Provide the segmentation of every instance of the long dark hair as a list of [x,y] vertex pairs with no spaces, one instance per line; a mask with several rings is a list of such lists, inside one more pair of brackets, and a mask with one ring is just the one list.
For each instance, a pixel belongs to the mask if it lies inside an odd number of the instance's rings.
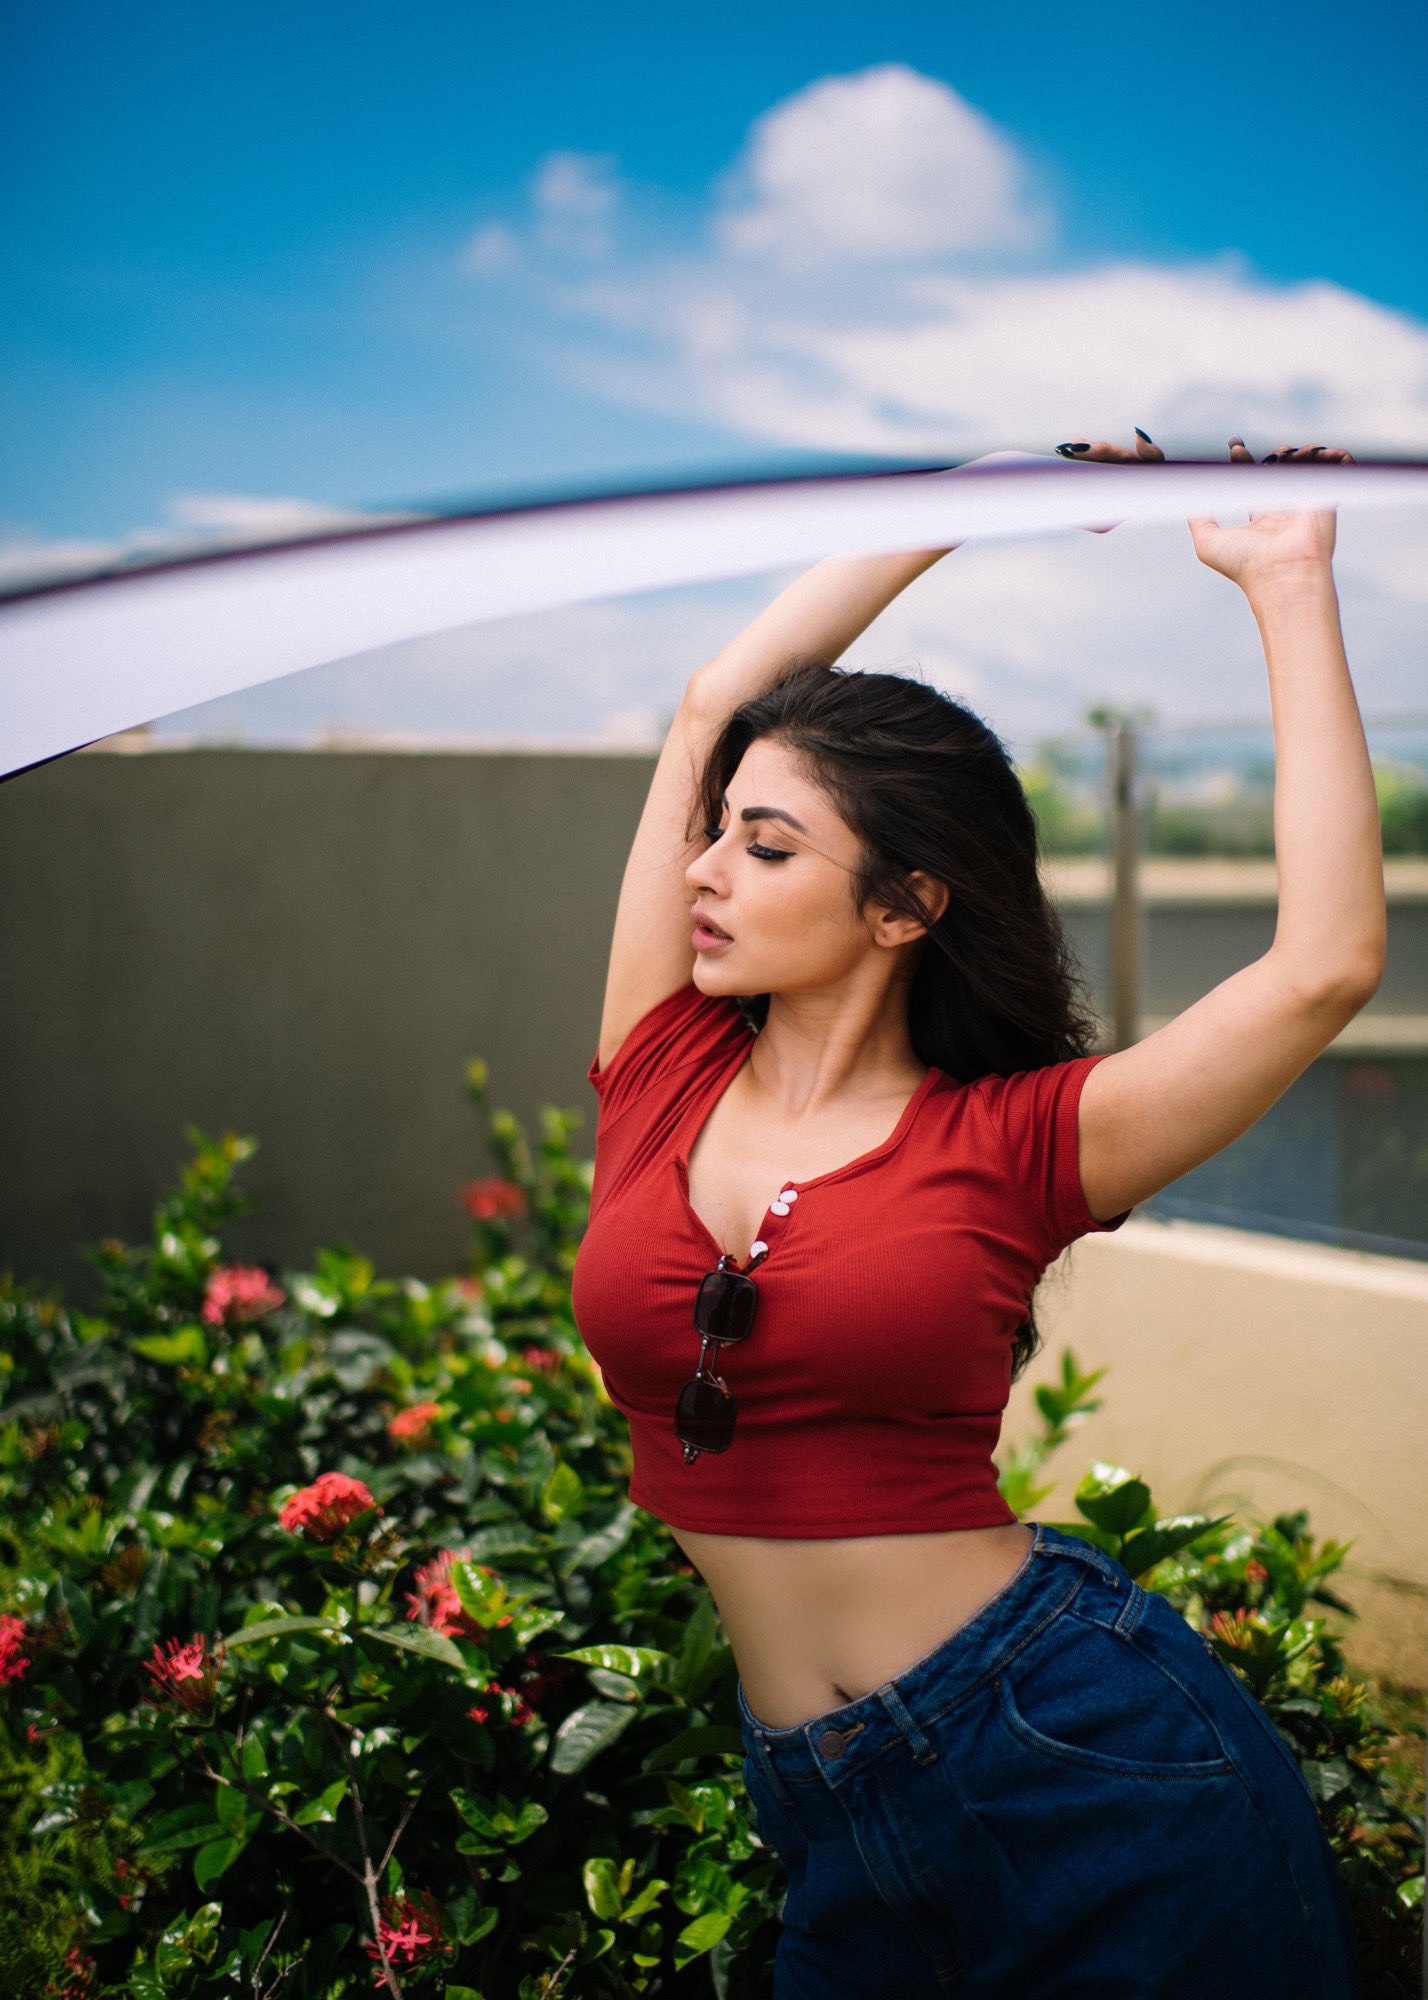
[[[793,661],[768,691],[734,709],[706,756],[687,833],[719,823],[726,790],[750,742],[773,737],[795,751],[863,846],[850,888],[859,913],[872,902],[895,908],[926,926],[907,994],[909,1033],[917,1058],[968,1083],[988,1073],[1007,1076],[1090,1053],[1099,1029],[1077,964],[1039,875],[1037,821],[1002,741],[972,710],[922,681],[893,673],[852,671],[812,659]],[[1013,1341],[1012,1379],[1019,1377],[1041,1344],[1032,1304]],[[951,892],[944,915],[932,919],[906,876],[918,869]],[[740,1003],[756,1030],[766,1021],[770,995],[746,996]]]

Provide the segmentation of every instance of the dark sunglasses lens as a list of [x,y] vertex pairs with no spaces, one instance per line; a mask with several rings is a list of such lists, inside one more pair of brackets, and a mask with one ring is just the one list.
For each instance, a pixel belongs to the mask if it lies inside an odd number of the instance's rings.
[[747,1337],[752,1328],[758,1300],[757,1288],[751,1279],[738,1273],[717,1270],[708,1274],[701,1282],[695,1303],[694,1321],[697,1332],[723,1342],[737,1342]]
[[681,1390],[676,1407],[676,1432],[680,1440],[712,1453],[725,1451],[732,1441],[735,1419],[735,1402],[731,1393],[705,1378],[694,1378]]

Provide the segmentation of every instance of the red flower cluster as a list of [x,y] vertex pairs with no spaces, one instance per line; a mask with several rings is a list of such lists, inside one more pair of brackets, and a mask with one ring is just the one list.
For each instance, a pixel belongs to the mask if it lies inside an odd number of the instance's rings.
[[376,1504],[369,1488],[361,1481],[337,1472],[320,1474],[314,1483],[298,1491],[282,1504],[278,1514],[281,1525],[289,1531],[300,1531],[311,1541],[332,1543],[353,1518]]
[[[565,1661],[548,1662],[538,1649],[529,1649],[520,1660],[520,1687],[507,1687],[496,1681],[490,1682],[484,1692],[496,1696],[509,1695],[515,1704],[510,1719],[517,1726],[538,1720],[538,1706],[544,1696],[563,1682],[572,1670]],[[478,1706],[467,1710],[468,1717],[478,1723],[485,1723],[491,1714],[488,1707]]]
[[462,1190],[462,1201],[467,1210],[476,1220],[519,1219],[526,1214],[528,1205],[525,1194],[519,1186],[503,1178],[493,1177],[468,1183]]
[[[406,1593],[409,1620],[418,1620],[446,1636],[484,1642],[488,1630],[468,1614],[462,1606],[450,1577],[454,1561],[469,1558],[469,1550],[458,1551],[444,1550],[414,1573],[414,1591]],[[497,1621],[498,1628],[510,1625],[510,1614],[503,1614]],[[490,1576],[495,1572],[485,1565],[477,1565],[483,1574]]]
[[1240,1607],[1233,1612],[1220,1611],[1213,1614],[1205,1630],[1232,1647],[1244,1650],[1253,1650],[1253,1614],[1248,1607]]
[[150,1659],[144,1663],[158,1691],[145,1693],[142,1698],[158,1707],[170,1706],[189,1714],[206,1713],[213,1701],[225,1651],[221,1641],[215,1654],[211,1654],[202,1635],[196,1633],[190,1642],[168,1641],[168,1654],[157,1644]]
[[33,1636],[25,1620],[14,1614],[2,1614],[0,1618],[0,1686],[21,1681],[33,1663],[29,1649]]
[[441,1416],[441,1405],[434,1401],[424,1401],[398,1412],[388,1421],[386,1428],[388,1436],[398,1442],[420,1442],[426,1439],[434,1422]]
[[[515,1725],[521,1725],[538,1719],[535,1711],[528,1703],[519,1689],[504,1686],[495,1680],[486,1686],[485,1692],[496,1697],[510,1696],[515,1705],[509,1718]],[[469,1718],[479,1723],[488,1721],[489,1709],[477,1706],[467,1711]]]
[[48,1982],[43,1990],[44,2000],[84,2000],[93,1990],[97,1969],[96,1961],[78,1945],[68,1951],[66,1959],[67,1970],[62,1984],[57,1985],[54,1981]]
[[397,1971],[405,1971],[438,1959],[451,1960],[455,1950],[443,1932],[439,1905],[429,1890],[424,1890],[414,1897],[407,1894],[383,1896],[384,1917],[378,1924],[378,1942],[364,1943],[364,1949],[375,1959],[374,1984],[381,1988],[390,1985],[381,1961],[383,1946],[389,1961]]
[[538,1374],[553,1376],[560,1371],[564,1358],[558,1351],[529,1344],[521,1352],[522,1365]]
[[266,1273],[259,1267],[234,1266],[217,1268],[209,1275],[200,1316],[204,1323],[211,1325],[235,1325],[254,1321],[285,1303],[286,1294],[271,1282]]

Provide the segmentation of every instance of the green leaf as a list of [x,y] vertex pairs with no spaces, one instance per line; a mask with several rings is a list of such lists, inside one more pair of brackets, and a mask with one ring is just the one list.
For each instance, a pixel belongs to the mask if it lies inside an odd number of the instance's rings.
[[464,1672],[468,1664],[462,1653],[450,1638],[425,1625],[413,1624],[409,1630],[363,1627],[354,1635],[362,1641],[379,1643],[386,1646],[435,1659]]
[[216,1789],[213,1803],[215,1815],[225,1830],[231,1835],[239,1834],[247,1827],[249,1816],[248,1805],[243,1793],[232,1784],[220,1784]]
[[560,1553],[555,1562],[557,1572],[563,1579],[580,1569],[597,1569],[628,1542],[638,1512],[632,1503],[624,1502],[616,1516],[607,1524],[591,1533]]
[[206,1892],[212,1884],[219,1879],[246,1848],[250,1835],[246,1832],[240,1835],[233,1835],[205,1843],[195,1854],[193,1866],[194,1877],[200,1892]]
[[260,1737],[251,1731],[244,1737],[241,1753],[241,1766],[244,1777],[250,1782],[255,1784],[269,1775],[268,1763],[263,1743]]
[[616,1862],[607,1857],[596,1857],[586,1861],[582,1869],[582,1879],[588,1904],[594,1915],[602,1919],[616,1918],[620,1913],[623,1901],[618,1883]]
[[736,1726],[709,1724],[686,1730],[656,1747],[643,1761],[641,1768],[644,1772],[653,1773],[673,1764],[718,1754],[744,1756],[743,1736]]
[[296,1823],[304,1826],[321,1822],[330,1823],[336,1820],[338,1808],[346,1798],[348,1787],[345,1777],[334,1781],[290,1815]]
[[658,1649],[606,1644],[551,1654],[555,1658],[562,1658],[620,1674],[634,1680],[645,1678],[661,1684],[667,1679],[667,1670],[672,1663],[672,1655]]
[[692,1794],[688,1788],[675,1779],[666,1778],[666,1787],[670,1800],[682,1817],[697,1834],[704,1830],[705,1813],[701,1801]]
[[625,1905],[622,1914],[622,1921],[629,1923],[648,1912],[670,1886],[669,1881],[655,1877],[650,1879],[635,1897]]
[[174,1366],[187,1364],[206,1369],[209,1359],[207,1344],[201,1327],[196,1324],[187,1324],[170,1333],[149,1335],[135,1338],[130,1343],[135,1352],[158,1363]]
[[186,1804],[161,1815],[152,1825],[137,1851],[138,1858],[181,1850],[187,1847],[199,1845],[218,1836],[224,1836],[224,1827],[216,1820],[212,1803],[205,1801]]
[[547,1520],[558,1522],[570,1515],[578,1512],[584,1499],[584,1485],[578,1473],[568,1463],[560,1461],[545,1484],[540,1500],[540,1511]]
[[1075,1490],[1074,1501],[1079,1511],[1096,1526],[1112,1534],[1124,1536],[1142,1521],[1150,1505],[1150,1492],[1145,1483],[1122,1467],[1097,1462]]
[[94,1615],[88,1594],[69,1576],[61,1575],[56,1580],[60,1595],[73,1627],[77,1644],[83,1648],[94,1630]]
[[1132,1578],[1141,1576],[1156,1563],[1175,1553],[1211,1529],[1231,1520],[1232,1516],[1215,1517],[1191,1516],[1168,1517],[1131,1534],[1123,1544],[1119,1560]]
[[564,1719],[552,1740],[549,1761],[551,1770],[561,1774],[569,1774],[582,1769],[597,1755],[617,1740],[639,1712],[635,1707],[596,1700],[583,1705]]
[[294,1616],[284,1615],[241,1628],[225,1638],[224,1645],[230,1649],[267,1639],[304,1631],[335,1631],[330,1618],[311,1616]]
[[676,1963],[679,1970],[692,1959],[711,1949],[727,1932],[732,1921],[732,1912],[710,1911],[694,1920],[678,1934],[677,1944],[685,1955],[676,1954]]

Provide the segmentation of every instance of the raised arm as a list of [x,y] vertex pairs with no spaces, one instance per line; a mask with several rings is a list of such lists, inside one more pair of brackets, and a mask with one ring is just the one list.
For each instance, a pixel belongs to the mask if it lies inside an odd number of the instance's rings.
[[[1274,827],[1278,885],[1278,918],[1272,946],[1154,1034],[1100,1062],[1086,1080],[1079,1107],[1080,1175],[1091,1214],[1105,1220],[1151,1195],[1224,1148],[1257,1121],[1331,1042],[1378,988],[1386,955],[1386,919],[1380,826],[1372,769],[1343,644],[1331,561],[1336,537],[1333,511],[1252,514],[1247,528],[1223,528],[1207,517],[1189,523],[1199,558],[1243,588],[1265,647],[1275,745]],[[1286,447],[1271,457],[1349,458],[1344,450]],[[1238,439],[1234,456],[1250,456]]]
[[698,774],[712,742],[736,706],[769,690],[789,660],[800,655],[835,661],[904,588],[950,551],[943,549],[890,556],[827,559],[794,580],[733,640],[691,676],[661,752],[625,868],[614,927],[599,1039],[599,1065],[607,1067],[630,1029],[652,1007],[690,980],[694,960],[690,901],[684,875],[700,846],[688,833]]

